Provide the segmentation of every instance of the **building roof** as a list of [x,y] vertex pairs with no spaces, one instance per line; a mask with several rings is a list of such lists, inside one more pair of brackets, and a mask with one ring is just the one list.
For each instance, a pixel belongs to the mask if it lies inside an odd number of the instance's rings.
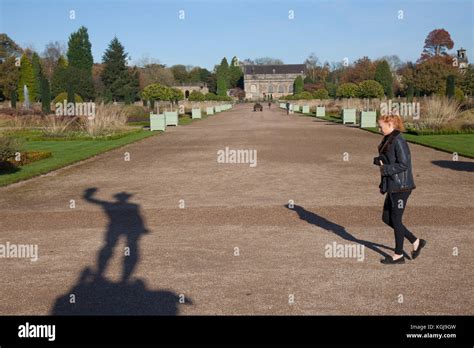
[[244,65],[244,74],[274,74],[272,73],[279,74],[299,74],[306,72],[306,64],[284,64],[282,65]]

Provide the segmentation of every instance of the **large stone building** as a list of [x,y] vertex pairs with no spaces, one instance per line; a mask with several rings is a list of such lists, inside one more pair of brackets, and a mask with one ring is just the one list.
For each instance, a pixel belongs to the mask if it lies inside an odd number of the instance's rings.
[[263,99],[273,97],[274,99],[284,95],[293,94],[293,85],[297,76],[301,76],[305,79],[306,67],[304,64],[284,64],[282,65],[242,65],[244,76],[244,88],[247,99]]

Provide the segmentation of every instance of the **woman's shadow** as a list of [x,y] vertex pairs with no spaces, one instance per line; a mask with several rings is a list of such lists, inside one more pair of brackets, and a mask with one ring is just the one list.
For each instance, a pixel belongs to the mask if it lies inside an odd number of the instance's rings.
[[288,204],[284,206],[288,209],[295,211],[298,215],[300,219],[321,228],[333,233],[342,238],[348,241],[362,245],[367,248],[379,254],[384,257],[388,257],[390,255],[379,248],[382,248],[394,251],[394,249],[389,247],[382,244],[375,243],[365,240],[359,239],[353,236],[353,235],[346,231],[345,227],[330,221],[312,212],[308,211],[302,207],[294,204],[294,208],[290,208]]
[[[147,289],[145,281],[141,279],[130,280],[131,276],[139,261],[139,247],[138,243],[141,235],[149,232],[145,226],[144,221],[140,213],[140,206],[128,200],[133,196],[125,191],[114,195],[115,201],[107,201],[94,198],[97,188],[90,188],[84,191],[84,199],[89,202],[100,206],[108,216],[109,222],[105,236],[104,245],[98,253],[96,271],[87,266],[82,270],[75,285],[65,294],[57,299],[51,311],[52,315],[178,315],[178,304],[192,304],[192,300],[178,295],[174,292],[162,290],[156,291]],[[124,250],[121,282],[114,282],[103,277],[107,266],[113,255],[113,252],[120,237],[126,238],[126,249]]]

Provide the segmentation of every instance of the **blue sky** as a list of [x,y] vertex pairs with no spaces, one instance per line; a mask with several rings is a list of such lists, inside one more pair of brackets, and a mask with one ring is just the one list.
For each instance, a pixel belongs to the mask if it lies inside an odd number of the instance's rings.
[[[465,47],[470,61],[474,62],[473,28],[474,24],[474,0],[421,1],[417,0],[402,1],[388,0],[283,0],[198,0],[194,1],[160,0],[1,0],[0,32],[6,33],[21,46],[32,46],[41,53],[49,41],[61,41],[66,44],[69,34],[83,25],[88,28],[95,63],[100,62],[104,51],[113,37],[117,36],[134,62],[145,56],[151,57],[169,66],[175,64],[196,65],[212,69],[225,55],[229,60],[235,55],[241,59],[268,56],[281,59],[286,63],[302,63],[313,51],[321,61],[341,61],[346,57],[351,61],[366,55],[373,59],[386,55],[396,54],[403,60],[416,60],[420,55],[427,33],[436,28],[443,28],[449,31],[457,49],[461,46]],[[179,10],[185,10],[185,20],[179,19]],[[70,19],[70,10],[75,10],[76,19]],[[288,19],[290,9],[294,11],[294,19]],[[399,10],[403,10],[403,19],[398,19]]]

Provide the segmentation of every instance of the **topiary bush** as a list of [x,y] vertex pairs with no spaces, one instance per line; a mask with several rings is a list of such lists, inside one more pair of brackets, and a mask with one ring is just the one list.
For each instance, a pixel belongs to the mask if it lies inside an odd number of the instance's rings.
[[309,92],[307,91],[303,91],[303,92],[293,95],[293,99],[296,100],[309,100],[313,99],[313,95]]
[[316,99],[327,99],[329,98],[329,94],[327,90],[323,88],[317,90],[313,93],[313,97]]
[[205,96],[205,100],[207,101],[211,101],[216,100],[217,96],[217,95],[214,94],[209,92],[210,93],[206,93]]
[[354,98],[358,96],[359,92],[359,88],[356,84],[352,83],[344,83],[339,86],[336,94],[338,98]]
[[358,97],[363,98],[382,98],[384,95],[384,90],[382,85],[378,82],[374,80],[365,80],[360,83],[358,87],[359,87],[358,92]]
[[[62,92],[56,96],[53,101],[54,106],[55,105],[58,103],[64,103],[64,100],[68,101],[68,96],[67,92]],[[82,97],[80,95],[76,94],[74,96],[76,104],[77,103],[82,103],[83,101]]]
[[192,91],[189,95],[188,100],[191,101],[204,101],[205,99],[205,95],[202,93],[198,91]]

